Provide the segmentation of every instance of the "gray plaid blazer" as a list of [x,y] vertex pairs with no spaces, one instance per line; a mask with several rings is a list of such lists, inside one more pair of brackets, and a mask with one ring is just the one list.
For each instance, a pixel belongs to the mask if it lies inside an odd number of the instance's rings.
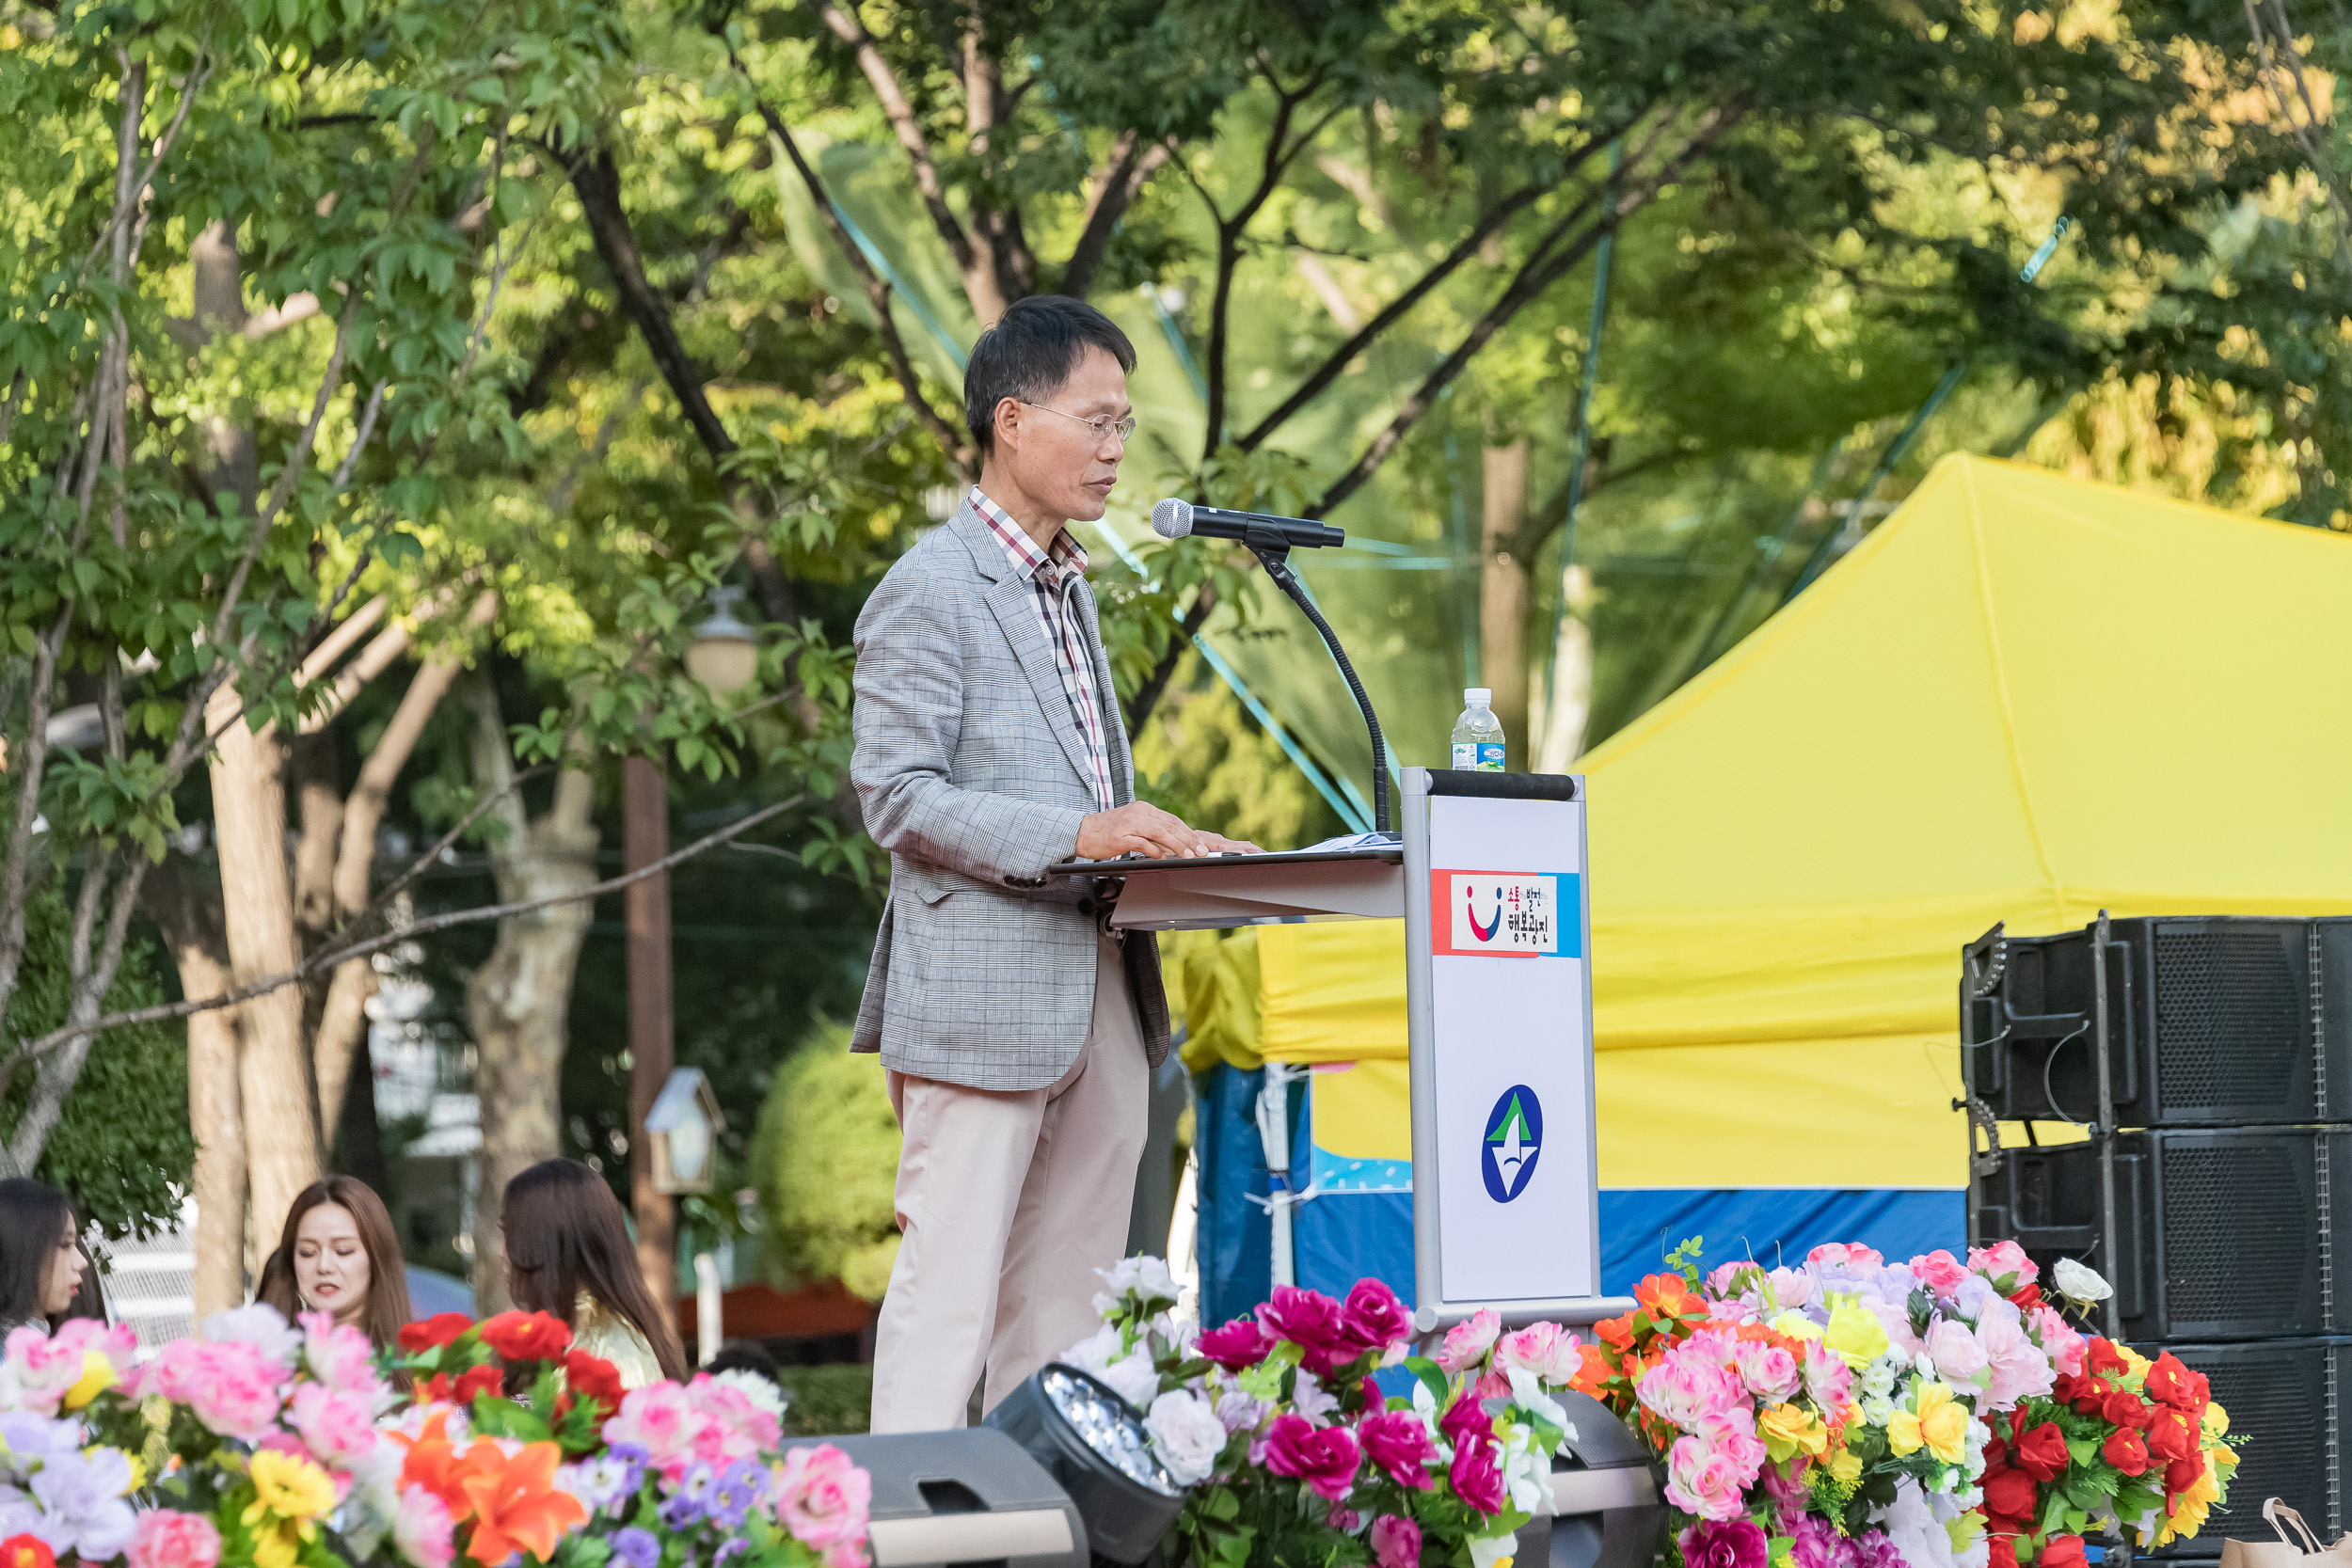
[[[1098,904],[1090,879],[1047,876],[1045,867],[1073,854],[1080,818],[1097,809],[1088,757],[1025,578],[1016,574],[985,521],[968,503],[892,566],[856,621],[852,777],[868,834],[892,856],[892,879],[850,1048],[879,1053],[891,1069],[984,1089],[1017,1091],[1050,1086],[1074,1064],[1089,1033],[1097,974]],[[1116,803],[1133,799],[1133,768],[1090,591],[1082,581],[1073,594],[1091,657]],[[1157,945],[1147,933],[1122,942],[1125,970],[1152,1068],[1161,1064],[1170,1040]]]

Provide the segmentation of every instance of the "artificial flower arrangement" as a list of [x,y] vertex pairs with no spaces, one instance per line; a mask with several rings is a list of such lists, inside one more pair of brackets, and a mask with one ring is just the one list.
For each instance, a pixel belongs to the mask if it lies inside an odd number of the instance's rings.
[[[1512,1555],[1515,1529],[1549,1504],[1551,1457],[1564,1438],[1567,1417],[1554,1398],[1582,1366],[1577,1338],[1550,1323],[1503,1334],[1491,1310],[1452,1329],[1434,1360],[1407,1354],[1411,1316],[1385,1284],[1364,1278],[1343,1300],[1283,1285],[1252,1314],[1202,1333],[1172,1318],[1178,1289],[1158,1259],[1128,1259],[1104,1275],[1109,1288],[1095,1298],[1104,1326],[1062,1358],[1098,1377],[1141,1412],[1153,1454],[1188,1494],[1168,1545],[1169,1561],[1190,1568],[1235,1568],[1258,1560],[1399,1568],[1464,1561],[1488,1568]],[[1400,1365],[1411,1374],[1408,1394],[1384,1397],[1372,1373]]]
[[[0,1568],[55,1568],[59,1561],[168,1568],[601,1568],[617,1558],[629,1568],[850,1568],[865,1561],[868,1481],[839,1450],[821,1445],[779,1453],[781,1400],[751,1379],[703,1376],[624,1393],[611,1366],[571,1348],[569,1330],[545,1314],[504,1313],[479,1324],[453,1313],[408,1328],[399,1353],[379,1358],[364,1334],[312,1313],[292,1325],[267,1306],[207,1317],[199,1338],[174,1341],[136,1367],[130,1331],[75,1321],[52,1335],[25,1326],[7,1337],[0,1366]],[[411,1373],[413,1391],[395,1390],[391,1370]]]
[[[2167,1409],[2185,1421],[2188,1406],[2139,1398],[2153,1367],[2119,1347],[2083,1337],[2041,1294],[2036,1267],[2012,1242],[1970,1251],[1964,1262],[1940,1250],[1894,1265],[1867,1246],[1824,1245],[1795,1269],[1736,1261],[1699,1278],[1691,1242],[1670,1258],[1681,1271],[1650,1276],[1636,1289],[1637,1310],[1597,1324],[1574,1386],[1603,1401],[1659,1454],[1667,1501],[1682,1524],[1676,1544],[1687,1568],[2062,1568],[2084,1561],[2082,1531],[2122,1521],[2146,1541],[2194,1534],[2236,1461],[2222,1439],[2227,1418],[2205,1400],[2201,1380],[2157,1381],[2194,1398],[2202,1464],[2148,1481],[2147,1453],[2113,1437],[2127,1411]],[[2167,1445],[2186,1449],[2186,1433],[2168,1431]]]

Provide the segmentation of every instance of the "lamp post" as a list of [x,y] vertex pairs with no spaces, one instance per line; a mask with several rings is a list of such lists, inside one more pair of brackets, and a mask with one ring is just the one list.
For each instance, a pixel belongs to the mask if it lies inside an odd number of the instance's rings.
[[[645,1127],[675,1064],[669,884],[666,873],[635,881],[626,891],[626,943],[631,1069],[630,1188],[640,1268],[672,1330],[675,1332],[675,1220],[666,1172],[657,1172],[654,1139]],[[734,615],[731,606],[742,590],[722,587],[711,594],[712,611],[700,626],[685,657],[690,673],[716,697],[723,698],[743,688],[756,672],[755,630]],[[630,757],[623,764],[624,866],[632,873],[655,863],[669,853],[666,772],[651,758]]]

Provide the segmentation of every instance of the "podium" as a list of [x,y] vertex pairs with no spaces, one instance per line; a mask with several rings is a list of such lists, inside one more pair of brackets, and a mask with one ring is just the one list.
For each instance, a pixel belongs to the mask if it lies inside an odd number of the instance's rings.
[[[1632,1308],[1632,1301],[1600,1294],[1582,777],[1405,768],[1402,831],[1300,851],[1156,861],[1062,862],[1055,873],[1120,880],[1110,924],[1125,930],[1162,931],[1343,919],[1402,919],[1405,923],[1411,1101],[1416,1326],[1425,1335],[1490,1307],[1509,1325],[1544,1319],[1582,1324]],[[1270,1165],[1286,1171],[1290,1160],[1283,1117],[1260,1115]],[[1277,1203],[1278,1256],[1290,1215]]]

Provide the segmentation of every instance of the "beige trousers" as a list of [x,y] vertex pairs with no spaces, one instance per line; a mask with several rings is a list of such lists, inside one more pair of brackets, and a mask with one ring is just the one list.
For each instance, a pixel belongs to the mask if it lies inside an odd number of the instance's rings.
[[970,1392],[985,1370],[984,1409],[1100,1326],[1090,1298],[1102,1286],[1094,1271],[1110,1266],[1123,1251],[1137,1165],[1146,1133],[1149,1078],[1139,1029],[1117,943],[1107,937],[1100,943],[1094,1006],[1087,1041],[1071,1069],[1047,1089],[995,1092],[891,1072],[888,1086],[904,1134],[894,1201],[902,1239],[878,1323],[871,1418],[876,1433],[963,1427]]

